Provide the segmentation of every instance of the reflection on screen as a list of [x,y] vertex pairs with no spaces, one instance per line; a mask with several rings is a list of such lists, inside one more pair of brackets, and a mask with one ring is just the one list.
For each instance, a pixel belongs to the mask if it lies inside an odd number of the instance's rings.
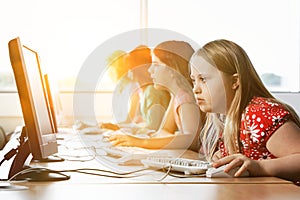
[[32,96],[34,100],[33,103],[34,103],[35,111],[37,118],[39,132],[43,134],[47,134],[52,133],[52,127],[50,122],[51,122],[48,109],[47,102],[45,98],[45,94],[43,86],[43,81],[39,66],[38,65],[37,55],[25,47],[23,47],[23,52],[25,63],[27,69],[28,75],[28,80],[30,85],[32,89]]

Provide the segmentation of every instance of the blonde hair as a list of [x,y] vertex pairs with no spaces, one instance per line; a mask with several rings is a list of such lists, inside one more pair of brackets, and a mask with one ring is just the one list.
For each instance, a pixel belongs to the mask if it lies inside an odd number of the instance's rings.
[[253,66],[246,52],[238,45],[231,41],[225,40],[221,40],[217,40],[210,42],[205,45],[195,53],[195,56],[201,56],[222,72],[230,75],[237,74],[239,79],[239,86],[236,90],[235,94],[228,110],[225,116],[209,113],[206,114],[206,120],[203,130],[202,128],[201,140],[204,152],[206,153],[208,160],[210,160],[217,149],[218,142],[220,134],[222,133],[222,138],[224,141],[225,148],[228,154],[232,154],[240,152],[241,146],[239,140],[241,116],[244,110],[254,96],[274,99],[274,101],[283,104],[290,113],[291,115],[291,120],[295,122],[300,127],[300,120],[293,108],[286,104],[278,100],[267,90]]
[[115,82],[117,82],[128,70],[125,64],[125,57],[127,54],[125,51],[121,50],[116,50],[106,59],[107,65],[109,71],[108,72],[111,79]]

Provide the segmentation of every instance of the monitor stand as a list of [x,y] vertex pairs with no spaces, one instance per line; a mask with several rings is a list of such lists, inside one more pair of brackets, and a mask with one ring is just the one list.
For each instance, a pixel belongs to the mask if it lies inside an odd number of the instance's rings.
[[47,158],[37,159],[34,158],[30,161],[33,162],[37,163],[52,162],[61,162],[65,160],[62,158],[57,157],[53,156],[48,156]]
[[[20,144],[16,153],[16,155],[13,161],[9,172],[8,179],[17,180],[38,181],[56,181],[67,180],[71,177],[57,171],[44,168],[36,168],[30,167],[25,165],[27,159],[31,153],[28,140],[26,136],[25,138],[26,132],[25,127],[24,129],[23,127],[22,132],[20,138]],[[48,162],[54,162],[63,161],[63,159],[50,158],[48,159],[44,159],[41,161]],[[23,174],[22,172],[26,169],[27,169]],[[34,160],[36,162],[40,160]]]

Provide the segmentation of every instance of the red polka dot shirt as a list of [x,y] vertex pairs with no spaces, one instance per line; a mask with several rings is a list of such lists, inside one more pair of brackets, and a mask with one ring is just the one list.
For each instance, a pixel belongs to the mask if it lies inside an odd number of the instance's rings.
[[[276,157],[270,153],[266,147],[266,144],[268,140],[276,130],[288,120],[291,114],[285,109],[283,105],[276,102],[274,100],[260,97],[254,97],[245,109],[243,113],[241,118],[240,135],[240,141],[242,146],[241,150],[243,154],[250,158],[254,160],[269,159]],[[224,156],[227,156],[226,150],[222,141],[219,144],[219,148]]]

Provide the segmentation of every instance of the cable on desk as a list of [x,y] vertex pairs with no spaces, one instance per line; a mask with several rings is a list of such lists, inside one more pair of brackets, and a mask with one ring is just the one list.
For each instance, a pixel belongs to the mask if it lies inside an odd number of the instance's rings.
[[[148,170],[150,168],[144,168],[142,169],[129,172],[122,173],[106,170],[97,169],[91,168],[78,168],[80,169],[64,170],[60,170],[60,172],[74,172],[86,174],[100,176],[115,178],[131,178],[138,177],[143,175],[145,174],[141,174],[130,176],[127,175],[135,174],[135,173]],[[92,171],[108,173],[108,174],[102,174],[90,172],[86,172],[88,171]],[[114,174],[112,175],[108,175],[110,174]]]
[[[161,182],[159,181],[162,181],[170,174],[172,167],[173,166],[169,165],[167,170],[164,176],[157,180],[157,181]],[[165,168],[161,169],[164,171],[165,171]]]
[[[54,170],[46,168],[38,167],[33,167],[35,168],[31,168],[25,169],[17,173],[7,180],[9,182],[19,175],[21,175],[29,173],[35,171],[46,171],[50,173],[56,173],[60,175],[65,176],[67,177],[68,176],[62,173],[65,172],[75,172],[84,174],[100,176],[104,177],[117,178],[131,178],[138,177],[143,175],[145,174],[141,174],[129,176],[129,175],[144,171],[148,170],[148,168],[145,168],[129,172],[125,172],[121,173],[112,171],[99,169],[91,168],[82,168],[74,169],[58,170]],[[89,172],[87,171],[94,171],[99,172],[106,173],[108,174],[105,174]]]
[[[62,158],[67,161],[76,161],[85,162],[94,160],[97,156],[106,156],[106,153],[105,155],[99,154],[98,154],[96,150],[99,149],[103,149],[101,148],[96,148],[95,146],[83,147],[79,147],[71,148],[65,145],[62,145],[68,150],[80,150],[84,149],[87,150],[91,150],[95,153],[92,155],[70,155],[64,154],[54,155],[55,157]],[[74,159],[66,158],[67,157],[78,158],[91,157],[93,158],[91,158],[82,160],[78,159]]]
[[[82,155],[78,156],[74,155],[52,155],[55,157],[64,159],[66,161],[74,161],[79,162],[77,161],[81,162],[85,162],[94,160],[96,157],[96,155]],[[70,159],[65,157],[81,158],[88,157],[92,157],[88,159]]]
[[[151,169],[149,168],[143,168],[138,170],[127,172],[118,172],[107,170],[95,168],[80,168],[74,169],[56,170],[40,167],[35,167],[31,168],[25,169],[17,173],[7,180],[9,182],[19,175],[24,175],[31,172],[36,171],[34,172],[41,171],[46,171],[50,173],[54,173],[58,174],[62,176],[69,177],[69,176],[64,174],[64,172],[74,172],[79,173],[104,177],[115,178],[132,178],[139,177],[144,175],[146,174],[134,174],[136,173],[145,171]],[[162,181],[169,175],[173,177],[182,178],[195,177],[199,177],[204,176],[204,174],[200,175],[179,175],[171,173],[171,166],[168,166],[167,170],[163,169],[164,172],[165,170],[165,174],[160,178],[155,181],[161,182]],[[159,170],[155,170],[153,171],[157,171]]]
[[180,178],[191,178],[202,177],[206,177],[206,176],[205,172],[204,174],[182,174],[174,173],[170,172],[169,175],[173,177]]

